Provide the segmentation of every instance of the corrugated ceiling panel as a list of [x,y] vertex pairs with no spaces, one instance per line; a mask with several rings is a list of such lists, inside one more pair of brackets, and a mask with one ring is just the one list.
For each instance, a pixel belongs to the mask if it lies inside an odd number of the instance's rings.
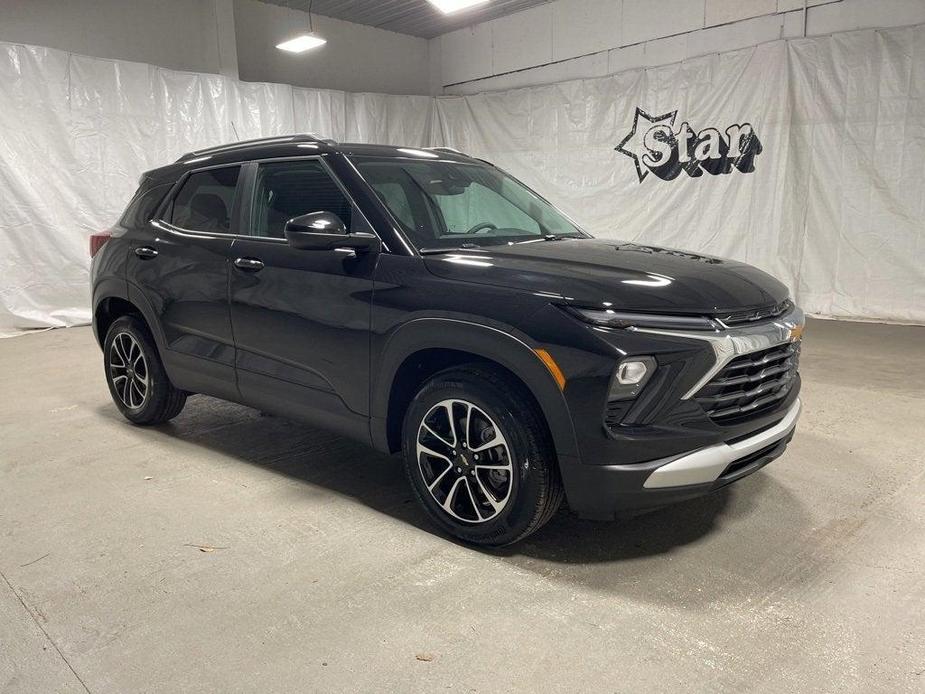
[[425,0],[262,0],[270,3],[306,12],[311,5],[311,13],[425,38],[431,38],[458,29],[488,20],[507,15],[551,1],[547,0],[492,0],[488,3],[446,16]]

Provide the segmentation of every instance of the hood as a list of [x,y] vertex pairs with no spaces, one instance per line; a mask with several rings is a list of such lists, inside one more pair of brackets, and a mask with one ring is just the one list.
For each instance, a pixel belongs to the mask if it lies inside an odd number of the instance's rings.
[[789,292],[784,285],[766,273],[743,263],[664,248],[588,238],[584,239],[566,239],[489,247],[471,251],[455,251],[425,257],[425,264],[432,273],[448,279],[486,284],[550,295],[576,305],[595,307],[609,302],[617,309],[663,313],[713,314],[771,307],[785,300]]

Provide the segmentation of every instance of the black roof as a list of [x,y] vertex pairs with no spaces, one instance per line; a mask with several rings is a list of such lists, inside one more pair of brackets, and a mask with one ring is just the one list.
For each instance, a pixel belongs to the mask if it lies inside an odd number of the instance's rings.
[[296,156],[303,156],[309,153],[329,154],[334,153],[384,157],[413,157],[413,150],[424,150],[439,153],[441,159],[461,162],[472,161],[472,158],[454,149],[445,147],[423,148],[354,143],[341,143],[309,133],[262,138],[226,144],[194,151],[183,155],[174,163],[146,172],[145,177],[155,179],[175,178],[180,174],[192,168],[257,159]]

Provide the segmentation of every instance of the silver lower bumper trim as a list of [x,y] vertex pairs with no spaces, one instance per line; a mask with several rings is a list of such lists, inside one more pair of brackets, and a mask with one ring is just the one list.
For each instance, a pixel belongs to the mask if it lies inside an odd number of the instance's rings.
[[676,457],[666,459],[665,464],[654,470],[642,485],[646,488],[662,488],[714,482],[731,463],[762,449],[787,436],[795,428],[801,409],[801,400],[797,399],[779,423],[755,435],[732,444],[721,443]]

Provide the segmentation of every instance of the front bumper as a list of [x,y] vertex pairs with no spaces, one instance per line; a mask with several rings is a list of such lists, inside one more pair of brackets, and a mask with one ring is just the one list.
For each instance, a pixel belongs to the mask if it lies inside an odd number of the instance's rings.
[[[800,410],[800,377],[796,371],[780,399],[760,402],[763,370],[749,375],[758,377],[754,393],[743,394],[743,407],[760,401],[755,410],[713,417],[698,396],[733,360],[800,340],[804,323],[804,313],[794,305],[783,316],[737,325],[721,325],[716,331],[681,331],[644,328],[612,328],[587,324],[558,309],[536,314],[527,328],[554,357],[568,380],[563,395],[575,433],[575,453],[559,454],[559,464],[569,506],[581,516],[611,518],[622,511],[656,507],[705,494],[753,472],[782,454],[794,431]],[[610,407],[609,390],[614,370],[621,360],[636,356],[655,357],[658,365],[648,384],[628,406],[617,411]],[[567,335],[569,348],[564,348],[562,335]]]
[[610,519],[619,513],[663,506],[710,493],[756,471],[782,454],[792,437],[801,409],[801,401],[797,398],[777,424],[739,440],[713,445],[683,454],[639,464],[627,465],[577,465],[569,473],[570,505],[582,516],[587,518]]
[[740,462],[767,449],[779,441],[792,435],[801,410],[801,402],[798,398],[791,406],[781,421],[770,428],[759,432],[742,440],[729,443],[720,443],[687,454],[651,462],[648,466],[654,468],[642,486],[647,489],[668,488],[715,482],[730,466],[741,466]]

